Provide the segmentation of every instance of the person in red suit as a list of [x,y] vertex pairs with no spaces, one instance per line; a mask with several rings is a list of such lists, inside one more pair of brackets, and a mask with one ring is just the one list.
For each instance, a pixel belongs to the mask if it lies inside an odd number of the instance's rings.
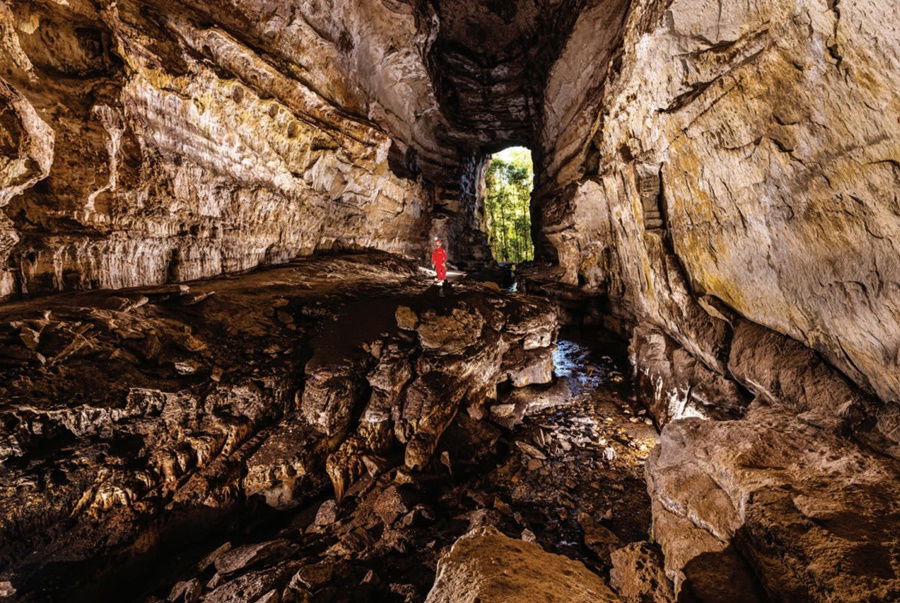
[[441,284],[446,280],[446,267],[447,255],[442,246],[442,242],[439,238],[435,238],[435,247],[432,252],[432,264],[436,272],[437,281]]

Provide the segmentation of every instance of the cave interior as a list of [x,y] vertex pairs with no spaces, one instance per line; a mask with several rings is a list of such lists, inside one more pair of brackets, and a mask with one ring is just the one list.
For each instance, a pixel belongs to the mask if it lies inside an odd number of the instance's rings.
[[[772,0],[740,3],[664,0],[0,0],[0,601],[267,602],[345,601],[452,602],[886,602],[900,600],[900,97],[900,16],[893,0]],[[509,147],[526,147],[534,162],[528,231],[535,259],[498,262],[488,174],[492,156]],[[439,286],[430,262],[435,239],[446,248],[451,276]]]

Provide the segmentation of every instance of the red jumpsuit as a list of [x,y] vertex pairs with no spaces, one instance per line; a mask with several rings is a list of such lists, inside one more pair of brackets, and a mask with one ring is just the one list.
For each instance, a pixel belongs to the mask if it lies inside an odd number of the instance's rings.
[[444,249],[440,247],[437,248],[432,251],[432,263],[435,269],[438,281],[444,281],[446,278],[446,268],[445,263],[447,259],[446,253]]

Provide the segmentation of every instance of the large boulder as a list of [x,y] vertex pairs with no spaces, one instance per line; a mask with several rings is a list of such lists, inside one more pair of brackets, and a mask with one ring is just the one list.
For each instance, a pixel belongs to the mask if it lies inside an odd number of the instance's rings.
[[544,551],[538,544],[509,538],[490,526],[473,530],[456,541],[449,551],[440,559],[436,581],[426,600],[427,603],[530,603],[536,601],[567,603],[596,603],[622,600],[607,586],[604,579],[588,570],[582,563]]
[[801,601],[890,601],[900,596],[900,512],[899,464],[889,457],[882,456],[777,407],[757,401],[743,420],[714,422],[693,418],[669,422],[647,464],[647,477],[653,505],[653,533],[665,555],[665,569],[679,591],[688,592],[703,600],[755,601],[770,598]]

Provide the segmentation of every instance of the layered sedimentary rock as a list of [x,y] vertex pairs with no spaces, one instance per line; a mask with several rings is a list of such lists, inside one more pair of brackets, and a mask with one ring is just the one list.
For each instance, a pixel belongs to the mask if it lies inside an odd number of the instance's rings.
[[[597,175],[585,180],[562,169],[545,186],[545,233],[554,243],[567,279],[606,292],[635,317],[648,318],[715,369],[727,331],[713,307],[720,303],[748,319],[813,347],[863,388],[890,402],[900,395],[898,304],[898,215],[896,211],[898,99],[893,89],[900,47],[886,3],[777,2],[720,9],[716,4],[684,0],[663,8],[650,1],[633,5],[617,73],[606,85],[591,147],[599,151],[581,169]],[[582,44],[583,62],[594,54]]]
[[[133,286],[193,279],[278,262],[324,249],[369,247],[422,257],[428,234],[444,236],[458,263],[483,264],[490,260],[479,208],[478,183],[487,152],[513,144],[529,144],[551,161],[570,152],[584,135],[586,107],[594,107],[609,56],[620,38],[626,3],[620,0],[493,3],[322,0],[274,5],[256,0],[237,0],[214,4],[190,1],[69,2],[5,0],[2,9],[3,149],[9,159],[4,167],[0,201],[5,207],[1,296],[24,295],[54,290]],[[571,31],[576,45],[587,39],[598,52],[593,69],[584,70],[564,47]],[[578,73],[574,88],[566,80]]]
[[[430,236],[444,236],[452,261],[467,269],[489,262],[480,204],[485,156],[507,144],[531,145],[536,160],[535,235],[540,261],[528,289],[561,299],[571,321],[587,317],[628,334],[637,386],[663,438],[647,469],[657,540],[673,592],[646,551],[620,549],[617,588],[626,597],[729,599],[896,600],[896,494],[900,433],[900,176],[897,14],[885,0],[819,0],[728,3],[693,0],[350,1],[2,0],[0,21],[0,299],[53,291],[157,285],[235,272],[335,248],[377,248],[421,259]],[[337,506],[363,478],[392,473],[364,497],[379,523],[363,512],[332,532],[349,539],[345,555],[402,546],[391,530],[374,545],[359,532],[416,520],[424,511],[384,493],[430,464],[446,429],[474,436],[492,419],[512,428],[535,406],[557,404],[558,390],[527,389],[493,400],[498,380],[526,388],[550,378],[551,320],[543,305],[481,290],[449,299],[421,297],[415,286],[397,286],[393,301],[354,306],[342,314],[302,293],[293,269],[238,281],[67,298],[40,310],[27,304],[5,307],[0,360],[8,372],[2,449],[9,553],[20,581],[49,560],[85,558],[93,549],[142,551],[199,504],[224,511],[236,497],[259,497],[281,510],[332,483]],[[326,569],[294,560],[297,542],[280,539],[223,553],[209,584],[190,577],[171,591],[183,601],[216,591],[221,598],[324,589]],[[367,283],[347,298],[383,290],[357,265],[324,270]],[[335,330],[307,341],[312,358],[294,346],[319,319]],[[64,541],[62,519],[73,514],[72,542]],[[540,441],[520,445],[539,465]],[[412,280],[412,266],[395,262],[390,269]],[[371,332],[360,326],[359,313],[374,313]],[[381,585],[398,596],[415,597],[401,585]]]
[[[402,164],[417,118],[439,121],[428,95],[411,9],[373,2],[360,6],[299,3],[279,8],[256,3],[106,3],[5,2],[2,8],[3,53],[4,147],[10,158],[3,170],[1,203],[5,206],[2,296],[75,288],[120,287],[189,280],[281,261],[322,249],[375,247],[412,256],[422,254],[430,227],[431,195]],[[418,63],[422,76],[409,78]]]
[[659,540],[676,586],[702,600],[762,601],[771,598],[794,600],[891,601],[900,594],[898,575],[898,492],[896,463],[868,452],[782,408],[757,405],[743,420],[722,422],[691,419],[676,421],[665,429],[647,471],[654,506],[654,536]]

